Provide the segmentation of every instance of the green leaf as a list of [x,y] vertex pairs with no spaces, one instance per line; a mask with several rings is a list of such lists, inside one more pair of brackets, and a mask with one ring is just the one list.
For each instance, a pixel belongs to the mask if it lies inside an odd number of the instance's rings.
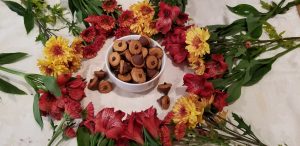
[[26,9],[21,5],[15,2],[11,1],[3,1],[9,8],[10,10],[15,12],[19,15],[22,16],[26,15],[25,14]]
[[0,65],[13,63],[23,59],[28,55],[27,53],[17,52],[15,53],[0,53]]
[[33,29],[34,25],[34,16],[32,11],[28,9],[27,10],[25,13],[24,18],[24,23],[26,30],[27,34]]
[[229,72],[230,74],[232,72],[233,62],[233,57],[231,54],[230,56],[226,56],[225,61],[227,63]]
[[76,14],[76,19],[77,17],[78,22],[83,22],[83,15],[81,10],[78,10]]
[[229,25],[225,27],[221,27],[215,31],[217,32],[215,33],[218,33],[218,36],[221,37],[229,36],[234,35],[241,32],[246,31],[247,31],[247,24],[246,19],[239,19],[235,21]]
[[262,23],[260,21],[259,17],[254,17],[253,15],[249,15],[251,16],[248,16],[246,20],[247,24],[247,31],[248,35],[252,37],[253,38],[258,39],[262,34]]
[[243,81],[244,80],[241,80],[237,81],[231,84],[228,88],[227,92],[229,96],[228,97],[226,100],[227,103],[232,103],[238,99],[240,97],[241,93],[241,89]]
[[260,0],[261,7],[266,10],[271,10],[273,8],[272,5],[262,0]]
[[251,79],[243,84],[245,86],[251,86],[255,84],[259,81],[270,71],[275,60],[271,59],[269,60],[265,60],[257,61],[253,66],[251,69],[251,73],[252,75]]
[[114,146],[115,145],[115,141],[111,139],[110,139],[108,143],[108,146]]
[[147,131],[144,127],[143,129],[143,133],[145,137],[145,141],[149,142],[149,145],[152,146],[159,146],[159,145],[152,137]]
[[109,142],[107,138],[105,138],[102,140],[101,141],[100,145],[98,142],[99,145],[96,146],[106,146],[108,143]]
[[35,121],[37,122],[41,129],[43,129],[43,122],[40,111],[39,106],[39,100],[40,96],[37,92],[37,94],[35,94],[33,104],[33,112]]
[[232,12],[238,15],[247,17],[248,16],[250,15],[257,16],[263,15],[263,13],[259,12],[257,9],[250,5],[246,4],[241,4],[239,5],[238,5],[234,7],[227,6],[228,9]]
[[87,128],[83,127],[79,127],[77,130],[77,145],[80,146],[90,146],[90,137],[89,130]]
[[6,81],[0,78],[0,91],[2,91],[6,93],[17,94],[22,95],[26,95],[26,93],[17,87]]
[[73,0],[68,0],[68,5],[72,15],[74,15],[74,13],[76,10],[76,8],[74,4],[73,5]]
[[61,92],[59,87],[57,83],[55,78],[50,76],[43,76],[42,78],[42,82],[43,82],[48,91],[57,97],[61,96]]
[[237,127],[244,130],[243,135],[254,135],[254,134],[251,129],[251,126],[246,124],[243,119],[243,118],[234,113],[232,113],[232,115],[235,121],[238,122],[238,126]]

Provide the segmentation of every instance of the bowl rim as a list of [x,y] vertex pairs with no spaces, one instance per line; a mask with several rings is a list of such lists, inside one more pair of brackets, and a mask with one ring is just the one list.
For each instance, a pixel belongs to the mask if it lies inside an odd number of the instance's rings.
[[[105,57],[105,62],[106,68],[109,74],[112,75],[115,80],[119,81],[124,84],[126,85],[133,86],[137,86],[146,85],[154,81],[158,78],[159,78],[162,73],[164,70],[166,62],[166,54],[164,50],[160,44],[156,41],[151,38],[150,37],[151,41],[155,44],[153,45],[156,46],[162,49],[163,53],[162,64],[161,68],[157,76],[148,81],[147,81],[143,83],[131,83],[125,82],[117,78],[115,74],[111,71],[108,59],[109,54],[112,52],[113,47],[113,43],[110,44],[108,48]],[[122,40],[126,39],[139,40],[134,38],[138,38],[143,35],[129,35],[125,36],[114,40]]]

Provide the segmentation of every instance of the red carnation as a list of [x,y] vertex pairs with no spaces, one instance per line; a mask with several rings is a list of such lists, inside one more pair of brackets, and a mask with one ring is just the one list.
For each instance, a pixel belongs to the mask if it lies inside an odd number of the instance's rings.
[[113,17],[106,15],[94,16],[96,15],[91,15],[86,18],[85,19],[86,22],[90,23],[98,30],[104,29],[104,30],[108,31],[115,27],[115,21]]
[[114,12],[115,8],[116,10],[117,5],[117,1],[115,0],[104,0],[102,3],[102,7],[104,11],[109,12]]
[[115,139],[119,138],[123,131],[123,126],[122,119],[124,115],[124,113],[120,111],[116,111],[115,113],[113,108],[104,108],[96,115],[95,122],[95,132],[99,132],[106,135],[107,138]]
[[124,128],[125,130],[122,137],[125,137],[126,138],[134,141],[141,145],[145,144],[144,143],[143,137],[142,134],[142,125],[138,124],[136,120],[136,113],[133,113],[127,117],[128,120],[126,121],[127,123]]
[[116,38],[120,38],[127,35],[130,35],[131,33],[130,29],[127,27],[122,27],[118,28],[115,32],[115,36]]
[[229,95],[225,92],[223,92],[219,90],[215,90],[214,96],[215,94],[214,99],[213,106],[217,108],[219,112],[221,112],[225,106],[229,105],[228,104],[226,101],[226,100],[228,96]]
[[96,46],[92,44],[92,45],[85,46],[83,50],[83,56],[85,59],[89,59],[93,58],[97,56],[97,51],[98,53],[97,48],[97,46]]
[[221,78],[226,71],[227,71],[228,67],[228,65],[226,63],[222,54],[212,54],[211,56],[212,60],[205,63],[205,68],[206,66],[205,72],[204,74],[205,78]]
[[66,127],[64,131],[64,135],[68,138],[72,138],[76,137],[76,133],[74,129],[71,127]]
[[67,83],[70,79],[72,75],[73,74],[70,73],[66,74],[62,74],[58,76],[56,80],[57,80],[58,85],[62,86],[63,85]]
[[118,24],[119,22],[120,27],[128,27],[132,24],[134,23],[134,13],[131,11],[127,10],[125,11],[120,15],[118,19]]
[[189,15],[185,13],[180,13],[176,19],[177,20],[175,20],[177,25],[181,25],[182,26],[188,21],[188,17]]
[[81,76],[77,76],[76,79],[72,80],[71,82],[67,83],[67,88],[69,97],[73,99],[78,101],[82,100],[85,96],[84,88],[86,87],[86,83],[82,78]]
[[157,110],[152,107],[144,111],[137,113],[138,116],[137,121],[139,124],[143,125],[153,138],[158,139],[159,137],[159,128],[161,121],[158,119],[156,111]]
[[185,61],[186,58],[188,54],[187,50],[185,49],[185,45],[175,44],[169,44],[165,45],[166,52],[167,50],[175,63],[183,63],[181,62]]
[[162,146],[172,146],[170,132],[169,128],[166,126],[162,126],[160,129],[161,136],[160,140],[161,138]]
[[192,74],[188,73],[190,74],[185,74],[183,78],[184,82],[184,85],[187,86],[187,92],[193,93],[198,95],[202,97],[211,97],[211,94],[212,96],[214,90],[213,85],[212,83],[207,81],[203,76],[195,75],[196,74]]
[[82,112],[81,104],[78,102],[70,100],[70,102],[68,102],[65,106],[65,113],[69,115],[72,119],[76,119],[81,117],[81,110]]
[[156,29],[164,34],[165,34],[171,30],[172,23],[175,18],[177,17],[180,12],[180,11],[179,7],[175,6],[171,6],[163,2],[160,2],[159,6],[160,10],[158,14],[158,19],[156,25]]
[[87,42],[92,42],[94,39],[96,35],[96,31],[94,27],[95,26],[91,26],[89,27],[83,31],[82,31],[80,35],[81,35],[82,39]]

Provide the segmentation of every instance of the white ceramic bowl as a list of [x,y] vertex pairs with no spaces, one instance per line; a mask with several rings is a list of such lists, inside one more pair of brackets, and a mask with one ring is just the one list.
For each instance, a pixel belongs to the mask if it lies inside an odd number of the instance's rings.
[[[109,47],[106,54],[105,59],[105,64],[109,77],[113,82],[117,86],[120,88],[130,92],[142,92],[150,89],[157,85],[160,77],[165,67],[166,57],[166,55],[164,51],[163,52],[162,64],[161,69],[158,75],[152,79],[144,83],[137,84],[124,82],[124,81],[119,80],[112,71],[111,72],[110,65],[108,59],[110,54],[113,50],[113,42]],[[118,39],[119,40],[139,40],[140,36],[141,35],[129,35]],[[155,46],[162,48],[159,44],[159,43],[151,39],[153,48]]]

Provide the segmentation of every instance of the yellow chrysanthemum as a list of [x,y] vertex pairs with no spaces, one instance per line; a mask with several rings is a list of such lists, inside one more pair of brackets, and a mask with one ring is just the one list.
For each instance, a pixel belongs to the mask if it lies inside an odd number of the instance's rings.
[[153,35],[157,34],[158,32],[156,28],[155,27],[155,22],[151,21],[153,22],[146,23],[144,26],[144,32],[143,30],[144,34],[142,35],[145,35],[149,37],[151,37]]
[[205,70],[205,66],[204,62],[205,63],[203,59],[192,54],[190,56],[189,54],[188,60],[190,64],[189,64],[192,69],[194,70],[197,75],[203,75]]
[[199,122],[199,117],[202,117],[203,111],[204,113],[204,108],[197,107],[199,103],[195,102],[196,95],[191,95],[184,96],[178,99],[175,104],[172,110],[174,114],[174,115],[173,119],[174,123],[181,123],[188,124],[186,125],[190,128],[195,128],[196,126]]
[[44,59],[46,60],[38,60],[38,65],[40,70],[43,74],[56,77],[57,76],[61,74],[68,73],[71,71],[63,64],[55,64],[52,60],[48,59]]
[[148,19],[148,21],[152,20],[155,12],[153,7],[149,1],[150,0],[144,0],[144,1],[136,3],[130,6],[130,10],[134,12],[134,16],[138,18],[140,20],[147,21]]
[[186,48],[190,54],[193,54],[194,56],[198,56],[202,57],[203,55],[208,54],[210,53],[210,49],[209,45],[206,41],[210,38],[210,35],[207,29],[206,28],[192,27],[191,28],[187,30],[186,39],[186,43],[188,44],[186,47]]
[[46,43],[45,45],[44,52],[45,57],[51,59],[49,60],[53,60],[61,62],[67,62],[67,58],[70,56],[70,52],[73,50],[68,46],[68,40],[61,37],[56,37],[52,36]]
[[72,45],[71,43],[71,47],[74,53],[78,55],[82,58],[83,49],[81,48],[83,48],[83,44],[81,43],[83,43],[83,39],[79,37],[75,37],[73,40]]
[[77,55],[73,54],[75,55],[73,55],[68,59],[68,63],[66,65],[70,71],[71,72],[75,72],[79,70],[81,65],[81,56]]

